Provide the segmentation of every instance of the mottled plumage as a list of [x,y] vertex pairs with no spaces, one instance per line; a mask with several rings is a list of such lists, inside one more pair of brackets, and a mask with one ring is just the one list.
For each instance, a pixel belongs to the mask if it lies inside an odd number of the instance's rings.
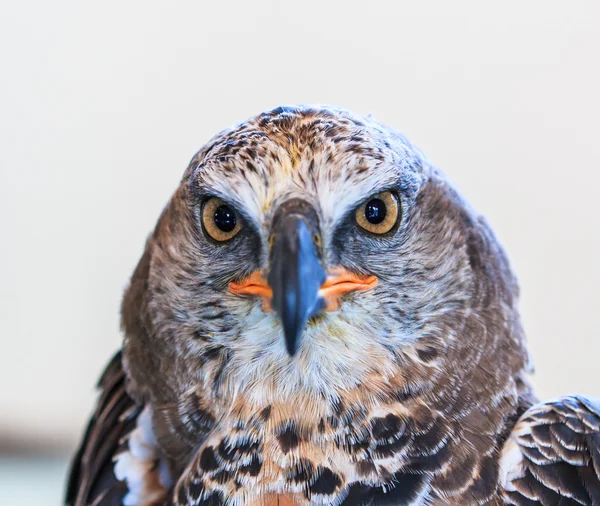
[[[587,399],[571,398],[538,405],[527,379],[531,370],[517,308],[518,286],[502,249],[484,219],[468,206],[443,176],[405,137],[368,118],[329,108],[275,108],[215,137],[193,158],[180,185],[161,216],[125,294],[121,313],[125,338],[123,352],[114,358],[100,384],[103,393],[73,468],[66,502],[72,506],[120,504],[229,505],[401,505],[600,504],[600,406]],[[368,202],[371,223],[387,225],[382,234],[361,227]]]

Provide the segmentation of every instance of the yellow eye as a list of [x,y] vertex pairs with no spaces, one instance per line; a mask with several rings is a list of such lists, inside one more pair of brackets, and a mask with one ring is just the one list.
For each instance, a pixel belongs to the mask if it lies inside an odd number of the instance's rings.
[[227,241],[233,238],[241,230],[241,222],[235,210],[219,198],[211,197],[204,205],[202,209],[202,221],[204,228],[210,237],[215,240],[221,242]]
[[385,234],[392,230],[398,221],[401,215],[401,207],[397,196],[391,192],[382,192],[371,197],[360,206],[356,211],[356,221],[360,227],[369,232],[378,235]]

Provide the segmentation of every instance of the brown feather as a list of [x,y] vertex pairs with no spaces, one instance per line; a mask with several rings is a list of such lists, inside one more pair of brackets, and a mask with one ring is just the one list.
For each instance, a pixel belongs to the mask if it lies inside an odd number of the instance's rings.
[[524,414],[514,429],[514,438],[522,454],[521,471],[515,478],[507,482],[503,494],[507,503],[521,506],[537,500],[542,505],[567,504],[592,505],[600,504],[600,476],[597,465],[597,457],[600,453],[600,404],[585,398],[572,396],[534,406]]
[[119,442],[129,434],[135,426],[135,419],[141,410],[125,391],[125,377],[121,364],[121,354],[119,351],[113,358],[107,367],[98,384],[101,394],[94,414],[88,426],[82,442],[73,460],[66,495],[66,504],[70,506],[79,506],[119,504],[127,492],[127,486],[115,477],[113,470],[113,459],[119,447]]

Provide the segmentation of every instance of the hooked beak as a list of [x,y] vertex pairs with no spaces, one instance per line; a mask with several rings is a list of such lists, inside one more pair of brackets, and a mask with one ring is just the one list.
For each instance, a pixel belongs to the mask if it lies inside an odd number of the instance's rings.
[[340,296],[351,291],[371,289],[378,282],[375,276],[360,276],[340,267],[332,269],[327,275],[321,264],[318,253],[318,247],[313,238],[318,236],[311,225],[315,221],[304,213],[292,211],[280,217],[275,224],[271,241],[270,266],[266,280],[261,272],[257,271],[239,283],[233,282],[229,284],[229,289],[233,294],[260,296],[263,300],[263,307],[267,310],[275,310],[282,323],[287,351],[293,357],[297,351],[304,328],[309,319],[324,310],[335,310],[338,306]]
[[271,304],[279,316],[283,327],[287,350],[292,356],[296,353],[305,324],[313,316],[325,308],[325,300],[319,295],[319,290],[326,277],[325,272],[320,263],[308,224],[302,215],[296,214],[290,214],[282,219],[273,243],[271,254],[271,264],[267,279],[273,293]]

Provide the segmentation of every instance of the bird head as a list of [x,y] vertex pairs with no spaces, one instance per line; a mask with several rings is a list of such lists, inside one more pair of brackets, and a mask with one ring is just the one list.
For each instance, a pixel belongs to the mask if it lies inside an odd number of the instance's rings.
[[[320,394],[368,385],[374,399],[396,382],[399,390],[433,388],[436,383],[463,380],[468,372],[483,370],[481,349],[489,347],[485,360],[507,356],[523,346],[516,304],[516,283],[503,253],[484,220],[473,212],[447,181],[405,137],[368,118],[330,108],[291,107],[271,110],[217,135],[194,156],[178,188],[160,218],[124,297],[125,364],[144,393],[167,402],[200,383],[223,395],[244,390],[247,396],[291,397],[300,390]],[[523,358],[513,360],[515,371],[522,366]],[[470,375],[473,381],[487,382],[489,378]]]

